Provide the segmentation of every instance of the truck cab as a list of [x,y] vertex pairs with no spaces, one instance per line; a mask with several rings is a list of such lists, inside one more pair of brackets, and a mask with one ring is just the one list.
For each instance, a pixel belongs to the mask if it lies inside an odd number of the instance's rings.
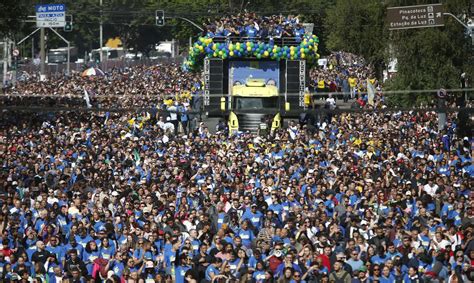
[[228,120],[229,131],[231,134],[240,131],[252,131],[264,127],[269,127],[273,130],[281,127],[281,120],[280,108],[283,103],[280,100],[279,91],[272,80],[266,81],[263,79],[248,78],[244,84],[239,82],[235,82],[227,102],[224,96],[221,100],[221,110],[229,109]]

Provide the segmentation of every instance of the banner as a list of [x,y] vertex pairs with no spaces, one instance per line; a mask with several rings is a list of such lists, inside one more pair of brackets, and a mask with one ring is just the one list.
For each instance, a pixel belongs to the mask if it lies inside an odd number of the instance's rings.
[[375,94],[375,88],[373,84],[371,82],[369,78],[367,78],[367,86],[368,100],[368,104],[372,106],[376,105],[375,104],[374,102]]

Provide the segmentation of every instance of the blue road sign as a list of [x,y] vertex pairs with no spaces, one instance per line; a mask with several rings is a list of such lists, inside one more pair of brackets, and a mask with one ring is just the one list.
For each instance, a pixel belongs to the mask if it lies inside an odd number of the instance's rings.
[[37,27],[64,27],[66,23],[66,4],[45,4],[43,5],[35,5],[36,15]]

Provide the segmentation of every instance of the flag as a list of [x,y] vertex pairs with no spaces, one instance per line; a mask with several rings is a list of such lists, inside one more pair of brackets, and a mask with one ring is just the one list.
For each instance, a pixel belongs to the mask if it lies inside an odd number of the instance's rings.
[[91,108],[92,106],[90,102],[89,94],[88,93],[85,87],[84,90],[84,99],[86,103],[87,108]]
[[257,22],[254,22],[254,26],[257,31],[261,30],[260,29],[260,28]]
[[368,104],[372,106],[374,106],[375,88],[373,84],[371,82],[369,78],[367,80],[367,86],[368,100]]
[[138,151],[136,150],[138,149],[134,149],[133,152],[134,160],[137,161],[135,162],[140,161],[140,155]]

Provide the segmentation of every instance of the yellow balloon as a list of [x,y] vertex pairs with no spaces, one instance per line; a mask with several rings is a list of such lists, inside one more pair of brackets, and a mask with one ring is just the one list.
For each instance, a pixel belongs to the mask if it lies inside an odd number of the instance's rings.
[[295,52],[294,50],[290,50],[290,55],[293,56],[294,56]]
[[216,44],[215,46],[214,44],[212,47],[212,50],[216,50],[217,48]]
[[240,49],[240,43],[238,43],[240,42],[236,43],[236,49]]
[[304,53],[305,49],[304,51],[304,48],[300,48],[300,53]]
[[292,51],[296,48],[293,46],[292,46],[290,47],[290,51]]
[[199,45],[201,46],[198,47],[200,51],[203,51],[204,47],[203,49],[203,46]]
[[268,57],[269,56],[269,52],[267,51],[265,51],[264,54],[265,57]]
[[229,46],[229,50],[232,51],[234,48],[233,44],[231,43]]
[[234,52],[232,51],[230,51],[229,54],[230,56],[234,56]]
[[305,53],[301,53],[301,58],[305,59],[303,58],[305,58]]
[[247,48],[247,52],[248,50],[250,52],[252,50],[250,46],[248,46]]

